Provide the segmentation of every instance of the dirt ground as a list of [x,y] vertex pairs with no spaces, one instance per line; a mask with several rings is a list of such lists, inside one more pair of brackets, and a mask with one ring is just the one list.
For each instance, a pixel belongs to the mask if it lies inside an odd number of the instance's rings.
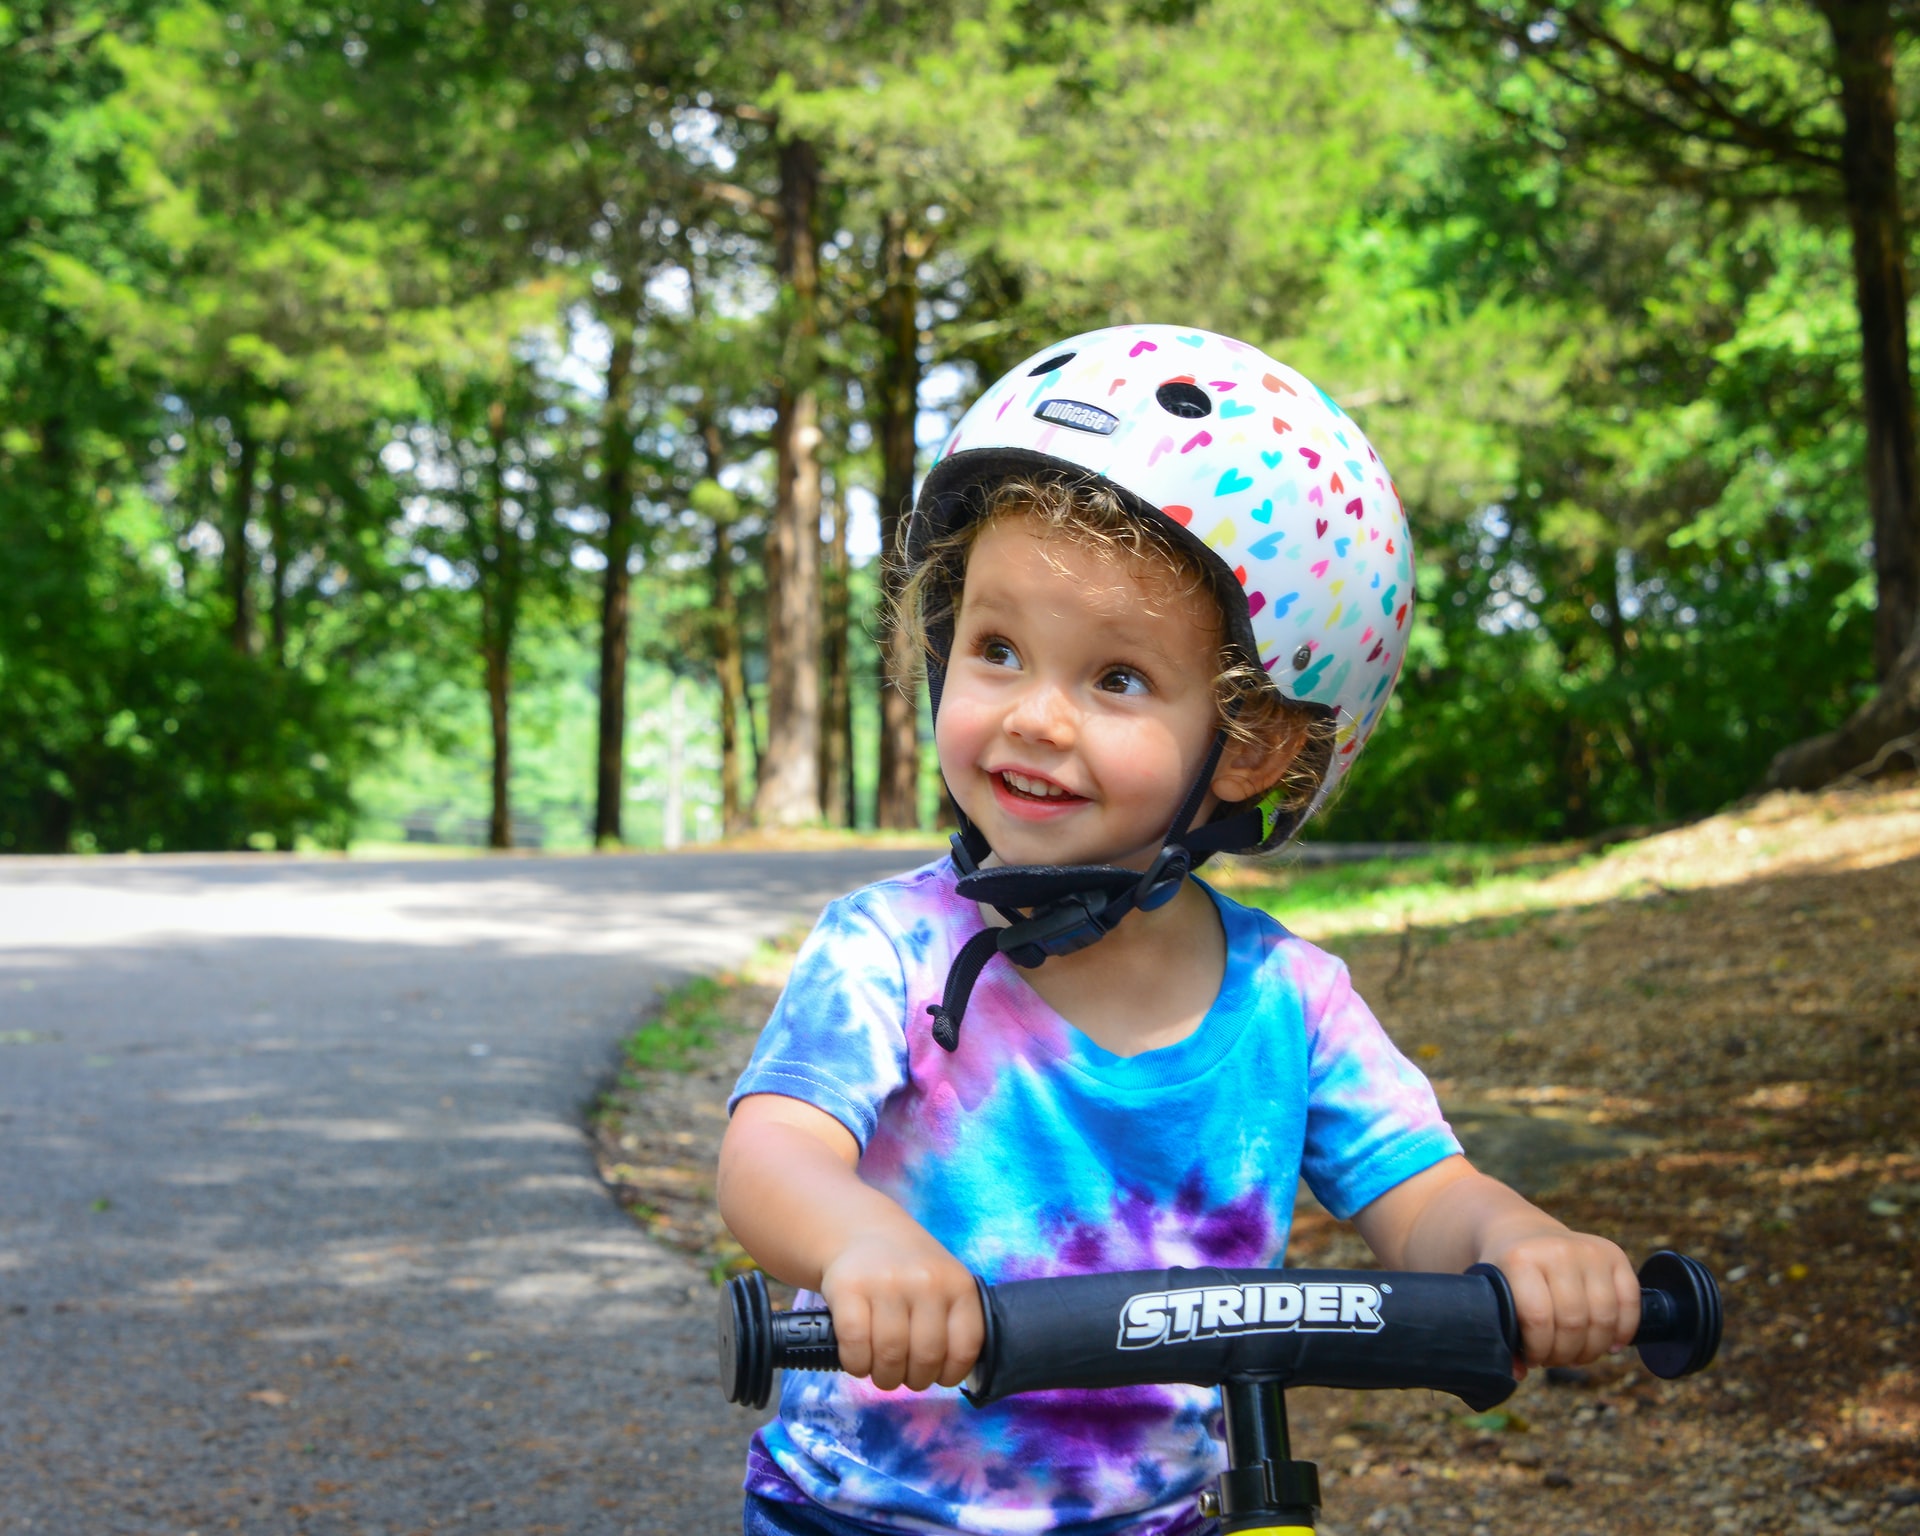
[[[1437,1395],[1294,1392],[1295,1453],[1320,1462],[1326,1536],[1430,1529],[1549,1536],[1920,1531],[1920,1251],[1920,786],[1912,778],[1873,789],[1768,799],[1552,875],[1532,890],[1526,909],[1449,925],[1410,919],[1397,931],[1303,932],[1343,956],[1395,1039],[1429,1070],[1472,1155],[1531,1189],[1559,1217],[1618,1240],[1634,1257],[1668,1245],[1703,1258],[1723,1280],[1727,1319],[1721,1357],[1703,1377],[1662,1384],[1626,1357],[1580,1372],[1535,1373],[1500,1412],[1478,1416]],[[634,1072],[597,1122],[603,1173],[624,1202],[661,1237],[707,1257],[717,1275],[742,1260],[712,1210],[711,1171],[729,1086],[779,985],[780,962],[772,956],[713,995],[711,1028],[691,1070]],[[1288,1262],[1340,1266],[1369,1261],[1352,1230],[1307,1205],[1300,1213]]]

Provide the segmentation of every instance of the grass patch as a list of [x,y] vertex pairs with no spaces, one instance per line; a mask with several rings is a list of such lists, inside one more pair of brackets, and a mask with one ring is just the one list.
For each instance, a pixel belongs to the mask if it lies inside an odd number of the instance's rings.
[[714,1168],[726,1125],[725,1100],[788,973],[805,931],[797,931],[759,947],[739,969],[712,977],[696,977],[659,993],[647,1010],[645,1021],[624,1041],[616,1082],[593,1104],[589,1118],[598,1170],[617,1200],[651,1235],[693,1256],[717,1282],[751,1264],[719,1219],[713,1188]]
[[1461,849],[1402,859],[1381,859],[1327,866],[1244,863],[1208,875],[1231,896],[1315,937],[1351,932],[1458,923],[1489,916],[1507,916],[1517,928],[1520,914],[1561,904],[1558,898],[1540,887],[1545,878],[1599,859],[1586,845]]
[[731,1020],[726,1007],[733,978],[697,977],[662,994],[655,1017],[625,1040],[623,1047],[623,1064],[629,1072],[685,1072],[704,1066]]

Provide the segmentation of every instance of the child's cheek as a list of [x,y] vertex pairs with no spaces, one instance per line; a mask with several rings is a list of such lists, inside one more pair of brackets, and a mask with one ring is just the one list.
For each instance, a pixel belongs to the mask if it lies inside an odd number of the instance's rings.
[[1183,773],[1183,754],[1169,731],[1157,722],[1125,719],[1089,727],[1085,750],[1101,783],[1103,798],[1115,809],[1144,803],[1157,809],[1160,802],[1170,796],[1177,800],[1190,776]]
[[978,762],[986,733],[985,713],[962,690],[944,699],[935,724],[935,748],[940,767],[950,786],[959,789],[961,780]]

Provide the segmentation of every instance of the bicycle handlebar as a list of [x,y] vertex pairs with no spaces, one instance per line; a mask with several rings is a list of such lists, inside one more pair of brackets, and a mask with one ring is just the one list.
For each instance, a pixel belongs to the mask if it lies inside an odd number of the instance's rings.
[[[1510,1396],[1520,1335],[1508,1283],[1496,1268],[1479,1264],[1463,1275],[1284,1269],[1264,1270],[1174,1269],[1060,1277],[980,1286],[987,1337],[964,1391],[976,1406],[1030,1391],[1175,1383],[1213,1386],[1230,1377],[1260,1378],[1288,1386],[1442,1390],[1481,1412]],[[756,1272],[730,1282],[721,1301],[719,1351],[722,1383],[729,1401],[759,1408],[768,1400],[774,1369],[835,1370],[841,1367],[829,1312],[772,1312],[763,1276]],[[1722,1313],[1717,1285],[1703,1264],[1664,1250],[1641,1266],[1642,1318],[1634,1343],[1653,1374],[1669,1379],[1704,1369],[1718,1349]]]

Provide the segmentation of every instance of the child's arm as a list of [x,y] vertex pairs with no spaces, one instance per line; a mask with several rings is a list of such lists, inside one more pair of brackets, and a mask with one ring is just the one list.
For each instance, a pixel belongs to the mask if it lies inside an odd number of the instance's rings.
[[842,1365],[855,1375],[868,1375],[882,1389],[959,1385],[973,1365],[984,1339],[984,1322],[974,1277],[899,1205],[858,1177],[859,1147],[851,1133],[835,1118],[797,1099],[766,1093],[748,1095],[737,1104],[721,1148],[717,1195],[723,1219],[744,1248],[771,1274],[794,1285],[821,1292],[832,1312]]
[[1386,1192],[1354,1216],[1355,1226],[1388,1268],[1456,1272],[1482,1261],[1500,1267],[1511,1287],[1521,1327],[1527,1365],[1583,1364],[1630,1342],[1639,1322],[1639,1283],[1622,1250],[1610,1241],[1570,1230],[1500,1182],[1476,1171],[1462,1156],[1444,1160]]

